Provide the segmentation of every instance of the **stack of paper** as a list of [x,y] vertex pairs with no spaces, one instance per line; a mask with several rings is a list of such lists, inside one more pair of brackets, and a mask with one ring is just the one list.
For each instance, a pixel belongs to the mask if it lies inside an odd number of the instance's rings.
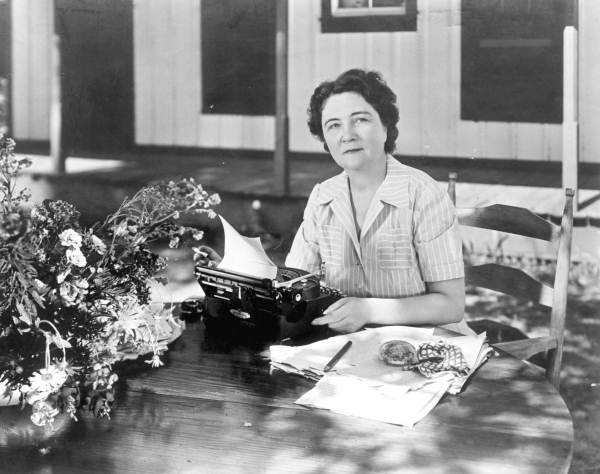
[[[386,364],[378,358],[379,346],[389,340],[398,339],[410,342],[416,349],[420,344],[439,340],[430,329],[399,326],[387,326],[334,337],[304,346],[294,347],[277,345],[270,348],[272,366],[281,370],[299,374],[318,381],[315,387],[298,399],[298,404],[331,410],[340,413],[368,418],[411,427],[429,412],[446,392],[454,394],[459,392],[471,373],[485,361],[491,349],[485,343],[485,333],[478,336],[463,336],[452,338],[449,342],[460,348],[470,369],[469,375],[459,377],[451,373],[441,373],[433,378],[426,378],[416,371],[406,371]],[[323,373],[323,367],[348,340],[352,341],[352,346],[331,372]]]

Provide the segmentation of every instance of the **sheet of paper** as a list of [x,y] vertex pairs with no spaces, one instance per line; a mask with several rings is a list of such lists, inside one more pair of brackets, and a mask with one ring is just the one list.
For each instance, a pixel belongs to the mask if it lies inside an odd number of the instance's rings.
[[450,385],[448,377],[430,381],[419,389],[406,392],[399,391],[397,386],[391,385],[386,385],[379,387],[372,387],[355,377],[336,374],[327,374],[308,392],[298,399],[295,403],[306,406],[330,410],[337,413],[371,419],[411,427],[423,418],[435,407]]
[[485,359],[489,349],[485,341],[485,333],[475,336],[460,336],[446,340],[460,348],[471,371],[465,376],[457,376],[449,372],[440,373],[433,378],[426,378],[417,371],[405,371],[384,363],[377,357],[381,343],[394,339],[405,340],[417,347],[422,343],[444,340],[433,334],[433,329],[398,326],[387,326],[333,337],[304,346],[294,347],[277,345],[270,348],[272,366],[284,371],[312,377],[314,373],[321,373],[324,366],[339,349],[349,340],[353,342],[349,351],[345,354],[332,371],[323,375],[314,388],[298,399],[296,403],[307,406],[329,410],[339,413],[373,419],[390,423],[412,426],[428,414],[446,392],[453,394],[459,393],[471,374]]
[[335,366],[334,371],[340,374],[348,375],[359,378],[365,383],[372,386],[383,384],[393,384],[403,387],[405,391],[416,388],[427,382],[426,378],[416,372],[400,370],[396,367],[388,365],[379,359],[378,354],[380,345],[388,340],[399,339],[407,341],[417,347],[421,343],[433,340],[433,328],[419,328],[403,326],[386,326],[386,327],[366,329],[355,333],[336,336],[304,346],[295,347],[285,346],[270,346],[271,360],[277,363],[282,363],[300,369],[314,369],[321,371],[325,365],[342,346],[350,339],[353,343],[351,347]]
[[223,217],[219,215],[223,226],[225,238],[225,246],[223,259],[218,266],[218,268],[259,278],[275,279],[277,275],[277,267],[267,255],[262,246],[259,238],[251,238],[240,235]]

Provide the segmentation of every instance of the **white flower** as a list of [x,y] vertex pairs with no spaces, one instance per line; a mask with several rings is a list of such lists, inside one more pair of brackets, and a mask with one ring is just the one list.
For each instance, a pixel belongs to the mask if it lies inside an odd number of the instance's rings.
[[70,274],[71,270],[70,268],[69,268],[64,271],[59,273],[56,278],[57,278],[57,282],[58,284],[62,284],[65,280],[68,275]]
[[61,297],[67,305],[71,306],[77,304],[87,292],[89,285],[87,281],[83,279],[75,279],[71,282],[64,282],[60,285],[59,289],[59,293]]
[[69,263],[78,267],[83,267],[87,264],[87,260],[79,248],[71,247],[67,249],[66,254],[67,260]]
[[162,366],[165,364],[160,360],[160,358],[158,354],[154,354],[150,360],[145,360],[145,362],[149,364],[154,368]]
[[33,404],[33,412],[30,418],[31,418],[32,422],[38,426],[52,426],[54,419],[59,412],[57,408],[53,407],[47,402],[39,400]]
[[72,229],[65,229],[59,236],[61,245],[68,247],[80,248],[82,241],[82,236],[78,233]]
[[67,374],[65,370],[60,368],[55,365],[51,365],[47,368],[43,368],[33,374],[29,379],[30,391],[52,393],[58,390],[67,380]]
[[114,226],[113,227],[114,236],[117,237],[127,236],[129,233],[127,222],[128,221],[121,221],[120,223]]
[[35,278],[33,281],[35,289],[40,293],[44,293],[48,291],[49,289],[48,285],[47,285],[39,279]]
[[217,205],[221,203],[221,199],[219,195],[220,194],[215,193],[208,197],[208,203],[211,205]]
[[195,230],[192,235],[193,239],[196,240],[202,240],[203,236],[204,236],[204,232],[203,231]]
[[35,252],[35,256],[41,263],[45,263],[47,260],[47,256],[43,249],[39,249]]
[[177,237],[174,237],[170,240],[169,245],[170,248],[176,248],[179,246],[180,238],[176,236]]
[[105,244],[100,238],[93,234],[91,236],[91,242],[94,249],[95,250],[100,254],[104,254],[106,252],[107,248]]

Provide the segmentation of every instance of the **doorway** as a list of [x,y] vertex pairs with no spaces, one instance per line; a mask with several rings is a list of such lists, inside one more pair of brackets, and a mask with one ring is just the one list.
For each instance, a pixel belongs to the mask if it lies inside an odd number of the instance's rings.
[[132,0],[55,0],[55,30],[61,41],[62,139],[67,155],[103,154],[128,151],[134,144],[133,47],[133,9]]

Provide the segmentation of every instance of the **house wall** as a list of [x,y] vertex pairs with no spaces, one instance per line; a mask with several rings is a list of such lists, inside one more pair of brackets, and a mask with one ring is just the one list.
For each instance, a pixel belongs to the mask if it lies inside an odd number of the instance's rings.
[[228,115],[206,115],[201,113],[201,93],[200,3],[196,0],[153,0],[152,2],[137,0],[134,4],[134,53],[136,142],[143,145],[167,145],[259,149],[271,149],[274,142],[274,118],[270,116],[255,117]]
[[53,2],[46,0],[13,0],[11,4],[12,38],[12,116],[13,136],[18,140],[49,140],[49,128],[51,53],[51,35],[53,31]]
[[[290,148],[294,151],[314,152],[322,150],[321,145],[310,136],[305,123],[307,102],[313,89],[320,81],[333,78],[340,72],[353,66],[379,69],[397,93],[401,115],[397,153],[412,155],[557,161],[561,159],[562,133],[560,124],[477,122],[460,120],[460,0],[418,0],[418,25],[417,32],[321,34],[320,29],[320,0],[289,0],[289,80]],[[274,145],[274,120],[272,116],[205,115],[201,113],[200,1],[194,0],[135,0],[134,5],[135,135],[137,144],[146,145],[259,149],[272,149]],[[49,55],[51,24],[51,2],[44,0],[21,0],[13,2],[13,114],[15,137],[29,139],[48,139],[49,73]],[[594,86],[600,82],[600,63],[597,59],[596,45],[600,43],[600,1],[580,0],[580,161],[600,163],[600,140],[596,131],[600,126],[600,89]]]
[[579,83],[579,126],[580,160],[586,162],[600,163],[600,59],[598,48],[600,44],[600,3],[596,0],[579,0],[579,66],[580,70]]

